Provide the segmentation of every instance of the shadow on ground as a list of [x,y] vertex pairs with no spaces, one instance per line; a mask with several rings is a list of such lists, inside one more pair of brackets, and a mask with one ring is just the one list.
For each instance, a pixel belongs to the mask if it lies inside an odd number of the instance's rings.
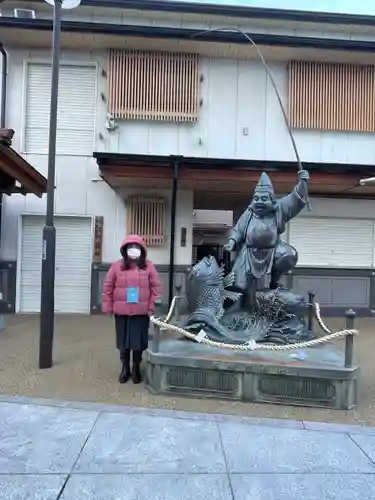
[[[58,316],[56,320],[54,363],[53,369],[39,371],[38,364],[39,316],[18,315],[6,318],[6,329],[0,333],[0,392],[6,394],[140,406],[166,408],[200,412],[234,414],[261,417],[286,418],[330,422],[375,424],[375,319],[358,319],[356,326],[360,331],[360,336],[355,339],[355,353],[361,367],[361,373],[359,383],[359,405],[355,410],[347,411],[302,408],[289,406],[250,404],[222,401],[175,398],[151,395],[142,385],[135,386],[130,383],[123,385],[117,383],[119,368],[118,354],[114,346],[114,333],[112,319],[102,316]],[[326,321],[335,332],[343,327],[343,319],[332,319]],[[344,345],[342,340],[337,345]]]

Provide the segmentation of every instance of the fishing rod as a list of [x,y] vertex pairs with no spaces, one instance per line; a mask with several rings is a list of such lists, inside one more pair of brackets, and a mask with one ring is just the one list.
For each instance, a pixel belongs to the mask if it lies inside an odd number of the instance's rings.
[[[245,37],[248,41],[255,49],[259,57],[265,68],[274,90],[279,104],[281,109],[282,113],[288,132],[296,158],[298,169],[299,171],[303,170],[302,164],[295,140],[289,122],[288,117],[286,112],[279,92],[274,78],[272,72],[261,51],[258,46],[254,41],[248,34],[236,27],[229,28],[214,28],[205,30],[196,34],[192,35],[192,39],[208,33],[219,32],[236,32],[240,34]],[[311,211],[311,206],[309,198],[307,184],[305,180],[306,190],[306,202],[308,210]]]

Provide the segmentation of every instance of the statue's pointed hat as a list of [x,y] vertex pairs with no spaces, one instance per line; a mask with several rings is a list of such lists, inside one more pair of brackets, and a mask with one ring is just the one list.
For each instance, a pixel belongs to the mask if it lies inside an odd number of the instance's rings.
[[256,192],[263,192],[268,193],[272,195],[274,194],[274,190],[273,185],[267,173],[263,172],[260,176],[259,180],[255,189]]

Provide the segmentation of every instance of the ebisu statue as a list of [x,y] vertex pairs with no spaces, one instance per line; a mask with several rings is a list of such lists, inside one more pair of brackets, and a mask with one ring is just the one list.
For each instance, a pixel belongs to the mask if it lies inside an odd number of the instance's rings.
[[[299,179],[291,193],[276,200],[272,183],[267,173],[262,173],[249,205],[233,228],[225,248],[229,252],[235,252],[235,258],[231,272],[226,276],[214,257],[206,257],[194,266],[187,279],[187,303],[189,315],[184,325],[187,330],[198,333],[202,328],[211,340],[232,343],[242,343],[250,340],[286,343],[307,339],[312,334],[308,330],[305,322],[306,304],[304,298],[285,288],[281,283],[282,277],[296,266],[298,259],[297,250],[281,239],[288,222],[299,214],[307,204],[308,198],[307,182],[310,176],[306,170],[300,170],[298,174]],[[270,285],[265,288],[260,287],[267,277]]]

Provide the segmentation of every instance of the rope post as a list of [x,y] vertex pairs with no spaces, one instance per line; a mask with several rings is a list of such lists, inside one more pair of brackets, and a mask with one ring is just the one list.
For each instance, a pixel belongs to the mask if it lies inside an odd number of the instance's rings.
[[153,337],[152,348],[152,352],[155,353],[159,352],[160,334],[160,330],[159,326],[153,323],[152,324],[153,329],[152,331]]
[[[354,335],[347,335],[345,338],[345,368],[351,368],[353,365],[354,340]],[[348,331],[354,329],[354,322],[356,314],[353,309],[348,309],[345,314],[346,321],[345,322],[345,327]]]
[[311,332],[313,329],[314,312],[314,308],[315,292],[311,291],[309,291],[308,294],[308,302],[309,300],[308,307],[308,330]]

